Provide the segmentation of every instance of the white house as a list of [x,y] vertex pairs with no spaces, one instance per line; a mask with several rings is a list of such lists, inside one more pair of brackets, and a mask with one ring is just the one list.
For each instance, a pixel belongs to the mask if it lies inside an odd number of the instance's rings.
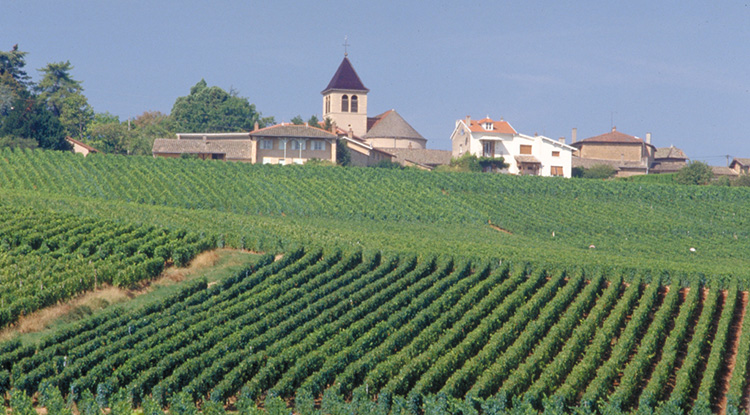
[[468,152],[479,157],[488,157],[492,158],[503,157],[509,167],[502,171],[510,174],[571,177],[572,169],[572,155],[575,148],[564,143],[564,139],[556,140],[543,136],[537,135],[531,136],[519,133],[507,122],[503,120],[497,121],[487,118],[480,120],[472,120],[468,115],[465,119],[456,121],[456,125],[451,136],[453,157],[459,157]]

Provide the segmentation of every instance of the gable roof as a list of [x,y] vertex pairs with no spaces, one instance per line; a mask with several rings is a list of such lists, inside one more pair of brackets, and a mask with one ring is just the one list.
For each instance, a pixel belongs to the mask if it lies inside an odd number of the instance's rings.
[[[485,119],[477,120],[470,120],[470,125],[468,125],[470,131],[475,132],[481,132],[485,133],[488,132],[492,133],[513,134],[517,134],[516,130],[507,122],[503,120],[497,121],[493,120],[488,117],[483,118]],[[491,130],[484,129],[484,125],[489,123],[493,126]]]
[[614,126],[611,131],[607,133],[585,139],[571,144],[573,146],[580,149],[581,145],[589,143],[621,144],[637,144],[646,145],[655,148],[653,145],[646,143],[642,139],[617,131]]
[[427,140],[420,134],[399,115],[396,111],[392,109],[375,117],[377,120],[363,137],[368,138],[393,138],[414,139]]
[[69,136],[68,135],[65,139],[65,140],[72,144],[80,146],[84,148],[90,152],[99,152],[99,150],[98,150],[93,147],[73,138]]
[[750,166],[750,158],[734,158],[731,163],[730,166],[730,167],[734,167],[737,163],[738,164],[742,166]]
[[370,91],[363,84],[347,57],[345,56],[327,87],[321,92],[324,94],[331,90],[349,90],[366,92]]
[[167,139],[161,138],[155,140],[152,149],[152,154],[225,154],[228,159],[250,160],[252,156],[252,147],[249,139],[242,140],[232,139],[218,139],[214,140],[192,139]]
[[253,137],[278,137],[301,138],[320,138],[335,139],[337,135],[319,128],[312,127],[305,125],[286,124],[282,123],[251,132],[249,135]]
[[430,166],[445,165],[450,164],[452,156],[452,152],[447,150],[421,149],[395,148],[382,149],[395,156],[398,161],[404,160],[423,165]]
[[687,157],[684,152],[680,149],[673,146],[665,147],[657,148],[653,159],[678,159],[687,160]]

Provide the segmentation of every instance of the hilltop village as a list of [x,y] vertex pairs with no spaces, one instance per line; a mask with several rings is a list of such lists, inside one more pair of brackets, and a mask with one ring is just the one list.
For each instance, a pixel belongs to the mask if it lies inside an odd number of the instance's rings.
[[[484,162],[482,170],[517,175],[572,177],[576,168],[580,171],[606,165],[616,177],[677,172],[688,163],[689,157],[676,146],[658,147],[652,144],[651,133],[645,133],[645,139],[612,129],[599,135],[578,140],[576,127],[572,129],[569,142],[564,136],[556,139],[536,134],[519,133],[507,120],[487,117],[476,119],[468,116],[455,122],[455,128],[449,135],[451,150],[429,149],[427,140],[393,108],[372,117],[368,111],[368,89],[358,75],[349,58],[345,56],[328,84],[322,91],[323,122],[317,125],[282,123],[259,129],[257,122],[253,131],[236,133],[177,133],[177,139],[155,139],[152,152],[155,157],[178,157],[187,154],[207,159],[269,164],[303,164],[312,159],[336,162],[337,146],[344,145],[349,149],[352,166],[373,166],[385,161],[430,170],[464,156],[472,155],[484,160],[501,159],[500,163]],[[715,176],[735,177],[747,172],[750,162],[748,158],[734,158],[728,167],[712,167]]]

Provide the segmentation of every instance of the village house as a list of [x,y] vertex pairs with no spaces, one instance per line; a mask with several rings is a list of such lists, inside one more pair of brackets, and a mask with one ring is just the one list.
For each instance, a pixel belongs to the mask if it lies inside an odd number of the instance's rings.
[[673,146],[656,148],[654,159],[649,172],[651,174],[666,173],[673,173],[678,171],[687,164],[688,158],[684,152],[680,149],[675,147]]
[[728,167],[732,170],[738,175],[743,174],[750,174],[750,158],[734,158]]
[[99,151],[93,147],[90,146],[80,141],[68,136],[64,139],[71,145],[72,152],[78,154],[82,154],[84,157],[91,153],[98,153]]
[[155,157],[178,157],[183,154],[190,154],[202,159],[207,159],[269,164],[301,164],[312,159],[326,160],[335,162],[337,135],[321,129],[304,125],[280,124],[250,132],[230,133],[191,133],[177,134],[177,139],[159,139],[155,140],[152,152]]
[[480,120],[472,120],[468,115],[465,119],[456,121],[455,127],[451,135],[452,151],[452,156],[457,158],[467,153],[480,157],[496,158],[503,157],[508,167],[501,171],[509,174],[571,177],[572,171],[572,153],[576,149],[564,143],[564,139],[556,140],[540,135],[531,136],[519,133],[505,120],[496,121],[487,117]]
[[637,137],[619,132],[614,126],[610,132],[578,141],[576,139],[577,130],[573,129],[572,145],[577,150],[573,158],[573,167],[589,168],[595,165],[603,164],[611,166],[615,169],[617,177],[624,177],[642,174],[648,174],[653,163],[656,149],[651,143],[651,134],[647,132],[645,141]]

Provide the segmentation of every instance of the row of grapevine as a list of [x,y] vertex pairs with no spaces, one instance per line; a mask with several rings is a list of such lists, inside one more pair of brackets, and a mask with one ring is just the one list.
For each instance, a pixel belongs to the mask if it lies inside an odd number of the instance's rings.
[[[85,158],[58,152],[3,149],[0,154],[0,190],[62,195],[141,204],[145,207],[162,206],[225,214],[235,214],[250,218],[287,217],[355,222],[373,232],[388,223],[483,226],[490,222],[515,234],[534,239],[538,245],[516,244],[518,252],[542,255],[547,259],[575,264],[569,256],[584,259],[587,265],[608,265],[607,259],[648,257],[655,276],[664,265],[686,270],[690,281],[700,279],[699,273],[721,268],[721,274],[708,277],[727,288],[734,277],[746,275],[749,233],[743,218],[750,216],[747,189],[677,186],[619,182],[599,182],[499,175],[464,174],[356,168],[347,169],[316,166],[268,166],[237,163],[209,163],[199,160],[163,159],[98,155]],[[234,246],[278,249],[280,234],[268,233],[227,237]],[[575,251],[550,249],[548,244],[565,246]],[[585,254],[579,250],[594,244],[596,251]],[[678,284],[683,276],[673,275]]]
[[[450,257],[422,257],[311,248],[292,251],[276,261],[268,254],[251,267],[210,287],[203,281],[192,282],[176,294],[131,311],[111,309],[60,330],[33,346],[14,341],[0,343],[0,394],[12,389],[41,397],[54,387],[74,402],[94,393],[103,403],[123,394],[135,404],[154,402],[163,407],[186,395],[190,401],[224,403],[237,394],[247,399],[341,396],[391,401],[393,396],[407,397],[415,407],[441,405],[432,397],[480,408],[498,404],[537,411],[554,401],[564,409],[581,405],[592,409],[607,401],[614,408],[655,407],[669,404],[686,410],[695,405],[714,405],[720,400],[717,373],[727,365],[729,330],[737,314],[739,291],[736,286],[729,291],[709,290],[704,302],[701,287],[691,287],[682,302],[683,289],[663,287],[653,280],[647,285],[600,273],[588,277],[584,269],[536,268],[524,263],[476,261]],[[730,381],[732,397],[747,384],[744,379]],[[735,377],[746,377],[741,358]],[[741,336],[740,348],[747,348],[747,336]],[[665,387],[674,378],[674,388]]]

